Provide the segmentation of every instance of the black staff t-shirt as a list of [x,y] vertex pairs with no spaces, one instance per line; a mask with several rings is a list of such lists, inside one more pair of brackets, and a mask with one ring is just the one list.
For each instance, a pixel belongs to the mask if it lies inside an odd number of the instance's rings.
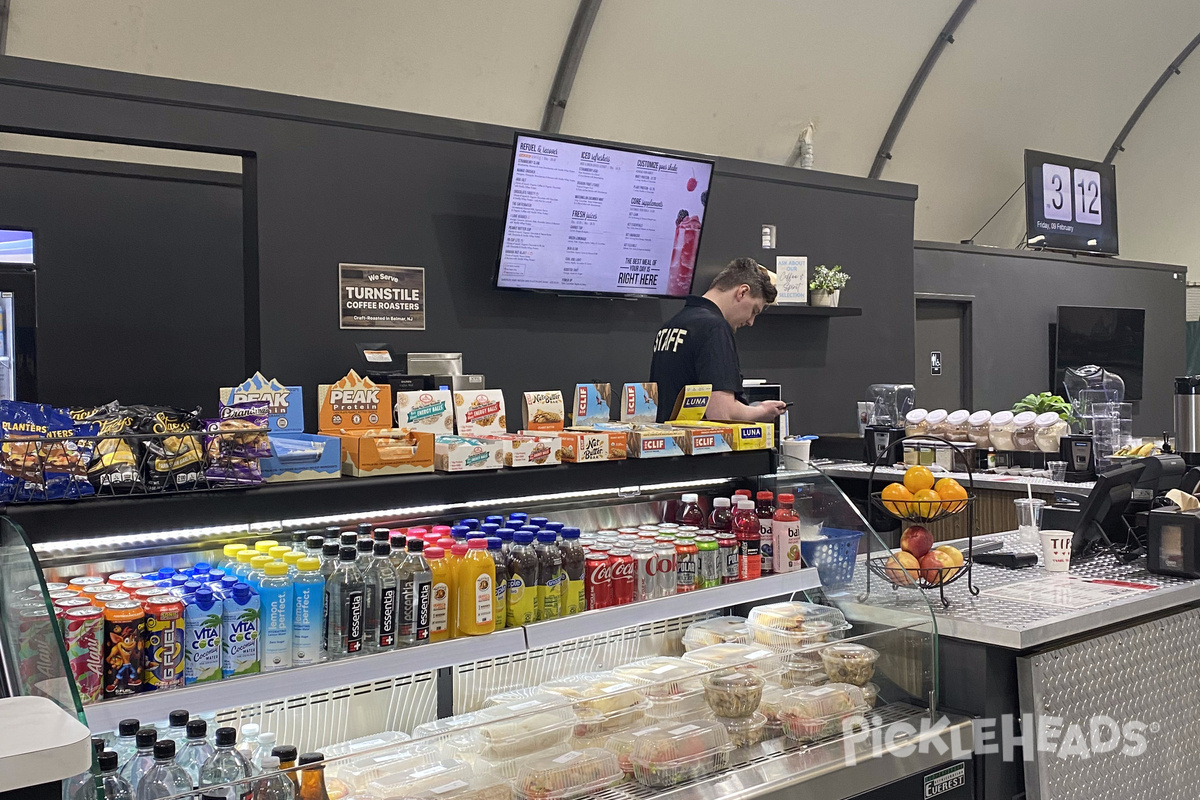
[[730,392],[742,400],[742,377],[732,329],[715,303],[701,296],[689,296],[683,309],[668,321],[658,332],[654,341],[650,379],[657,384],[659,401],[658,422],[664,422],[669,418],[679,393],[689,384],[712,384],[712,390]]

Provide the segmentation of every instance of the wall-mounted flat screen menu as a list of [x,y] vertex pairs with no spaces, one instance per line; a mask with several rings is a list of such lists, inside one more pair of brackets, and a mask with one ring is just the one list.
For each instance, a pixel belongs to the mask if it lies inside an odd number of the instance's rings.
[[34,239],[33,232],[28,230],[0,228],[0,264],[34,264]]
[[1029,247],[1117,255],[1118,251],[1118,236],[1114,165],[1029,150],[1025,150],[1026,243]]
[[561,138],[517,134],[512,161],[503,240],[495,278],[497,288],[536,290],[566,294],[683,297],[690,292],[699,247],[713,166],[711,161]]

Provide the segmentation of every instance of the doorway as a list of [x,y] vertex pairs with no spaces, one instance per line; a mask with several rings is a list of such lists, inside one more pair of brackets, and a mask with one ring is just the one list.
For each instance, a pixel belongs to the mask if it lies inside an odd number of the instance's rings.
[[958,409],[972,409],[971,313],[973,296],[917,294],[915,298],[915,381],[917,405],[928,409],[944,408],[952,411]]

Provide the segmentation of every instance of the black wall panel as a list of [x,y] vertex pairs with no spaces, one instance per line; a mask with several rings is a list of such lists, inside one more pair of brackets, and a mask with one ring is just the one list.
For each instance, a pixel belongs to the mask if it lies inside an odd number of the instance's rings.
[[[494,291],[489,284],[499,246],[512,129],[256,92],[0,57],[0,128],[252,155],[254,167],[247,174],[246,230],[245,274],[260,298],[250,309],[246,358],[267,374],[305,387],[312,420],[316,384],[340,378],[356,357],[354,341],[387,339],[400,351],[463,351],[465,369],[486,373],[490,385],[503,387],[515,421],[520,390],[570,387],[578,381],[604,380],[615,384],[646,379],[653,333],[681,304],[677,301],[615,301]],[[733,256],[749,255],[769,263],[774,253],[809,256],[810,264],[841,263],[854,277],[841,303],[865,308],[862,318],[821,319],[767,314],[738,337],[745,375],[781,381],[795,406],[794,428],[820,432],[854,429],[854,404],[870,382],[911,380],[913,359],[912,224],[916,187],[718,158],[700,256],[700,281]],[[425,267],[429,307],[427,331],[386,334],[338,330],[336,310],[338,261]],[[779,249],[762,251],[758,227],[765,222],[778,226]],[[167,361],[156,365],[165,383],[178,379],[185,367]]]

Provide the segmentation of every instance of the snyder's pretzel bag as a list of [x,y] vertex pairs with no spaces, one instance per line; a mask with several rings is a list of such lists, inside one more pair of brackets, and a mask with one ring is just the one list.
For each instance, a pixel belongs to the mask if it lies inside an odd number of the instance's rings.
[[77,425],[92,424],[97,426],[97,435],[101,437],[95,444],[93,455],[87,471],[89,481],[98,494],[122,494],[139,493],[145,491],[145,483],[139,465],[144,451],[137,439],[121,437],[120,433],[134,433],[134,416],[131,409],[122,407],[114,401],[103,406],[71,409],[70,413]]
[[187,490],[203,485],[205,481],[205,465],[202,436],[203,425],[199,417],[199,409],[191,412],[169,407],[134,406],[129,410],[133,413],[136,433],[156,434],[153,438],[145,439],[143,445],[147,450],[143,473],[147,491]]

